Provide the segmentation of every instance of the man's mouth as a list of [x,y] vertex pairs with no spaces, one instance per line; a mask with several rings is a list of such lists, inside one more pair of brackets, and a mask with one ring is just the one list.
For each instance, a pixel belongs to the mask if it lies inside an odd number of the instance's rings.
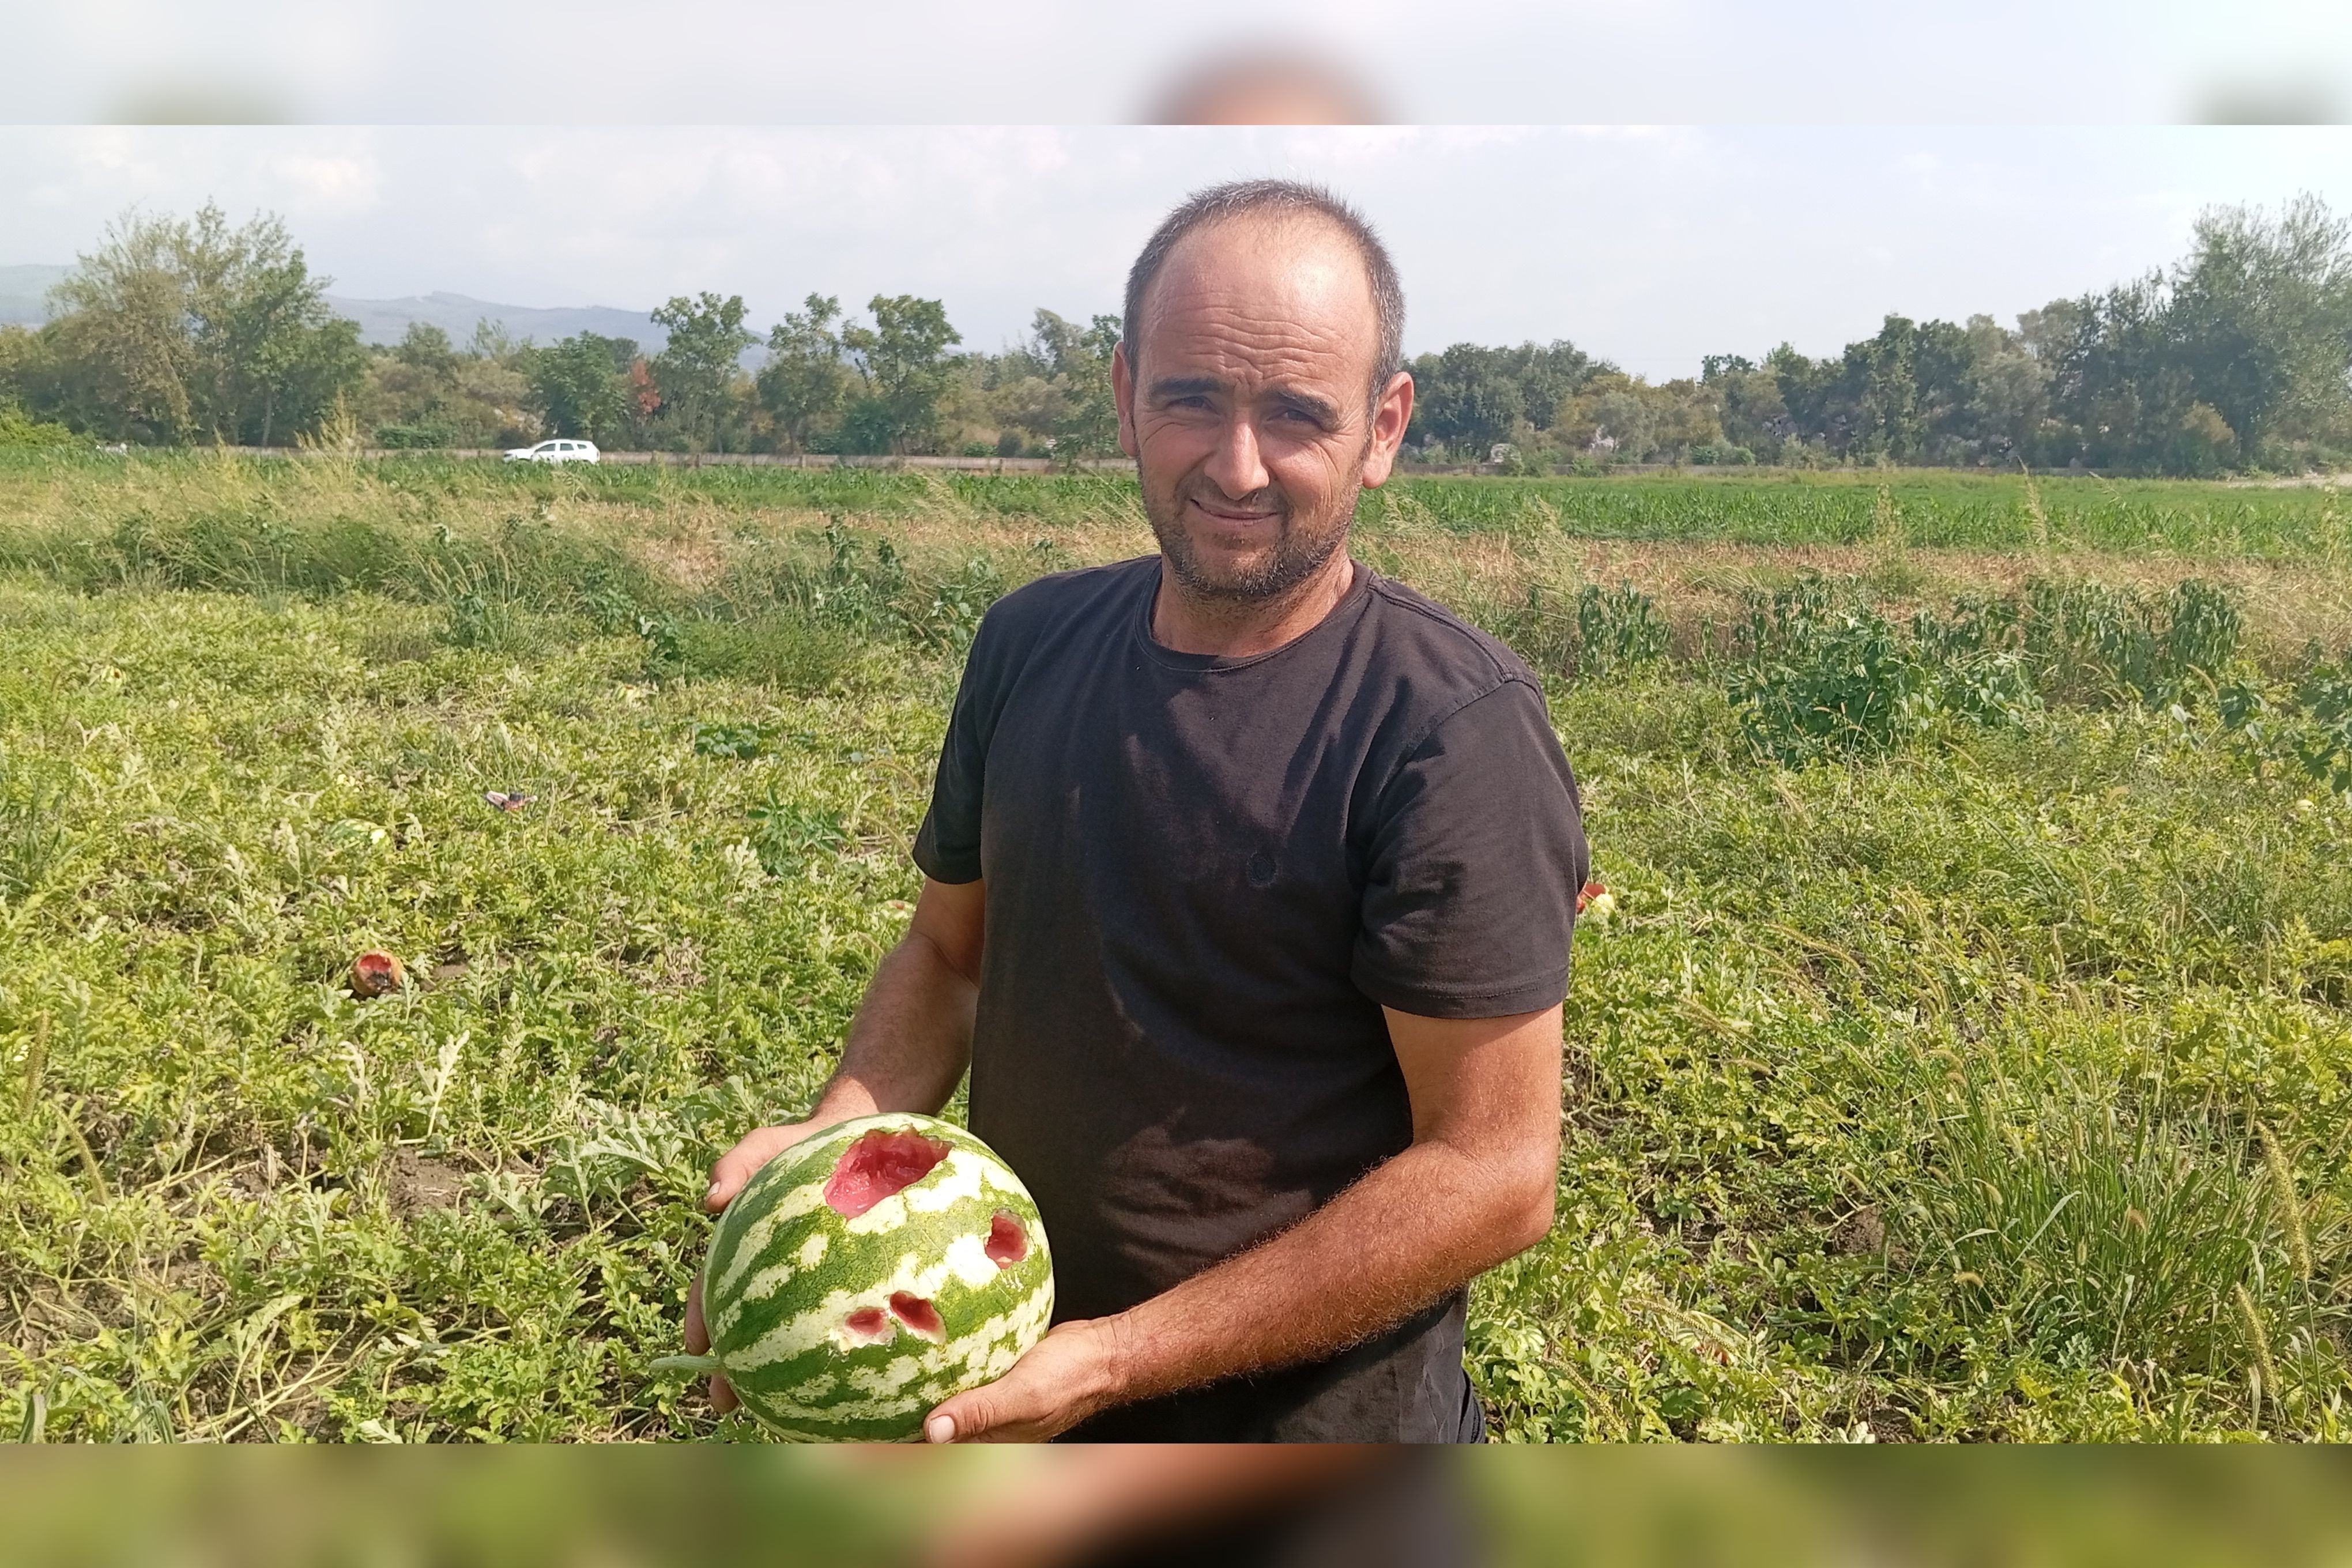
[[1193,495],[1190,500],[1192,505],[1215,522],[1234,526],[1247,526],[1278,521],[1283,514],[1279,508],[1244,506],[1208,500]]

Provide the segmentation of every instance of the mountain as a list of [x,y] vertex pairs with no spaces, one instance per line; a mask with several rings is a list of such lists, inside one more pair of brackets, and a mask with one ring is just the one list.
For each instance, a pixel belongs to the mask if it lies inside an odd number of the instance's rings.
[[362,341],[373,344],[396,343],[413,321],[441,327],[462,348],[480,321],[489,320],[518,340],[527,339],[544,344],[584,331],[631,339],[650,355],[665,343],[667,334],[646,312],[601,306],[536,308],[487,301],[455,293],[439,292],[391,300],[366,300],[328,295],[328,303],[339,313],[360,322]]
[[[634,340],[649,355],[666,343],[666,332],[652,321],[648,313],[603,306],[537,308],[487,301],[446,291],[398,299],[373,300],[327,295],[328,304],[340,314],[360,322],[362,341],[374,345],[397,342],[412,321],[440,326],[460,348],[469,340],[478,321],[489,320],[514,337],[546,343],[585,331]],[[46,293],[70,272],[68,267],[47,265],[0,266],[0,324],[37,325],[48,318]]]
[[71,268],[62,266],[18,265],[0,267],[0,324],[16,323],[37,325],[47,319],[47,291],[66,277]]

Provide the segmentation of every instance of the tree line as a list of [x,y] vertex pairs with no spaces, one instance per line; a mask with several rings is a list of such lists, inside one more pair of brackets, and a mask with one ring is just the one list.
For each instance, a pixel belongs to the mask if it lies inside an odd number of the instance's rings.
[[[1119,319],[1076,321],[1040,308],[1025,338],[996,353],[967,351],[940,300],[877,294],[856,317],[836,297],[811,294],[761,340],[739,295],[680,295],[652,313],[667,338],[657,350],[586,331],[546,345],[516,341],[485,321],[465,343],[417,322],[394,345],[364,346],[278,219],[261,216],[237,227],[210,204],[190,219],[127,214],[55,291],[56,316],[39,329],[0,328],[0,433],[47,427],[111,441],[273,445],[324,436],[391,447],[499,447],[564,435],[617,448],[1086,457],[1117,449],[1108,368]],[[1651,383],[1563,342],[1501,348],[1463,342],[1410,361],[1419,391],[1407,455],[1430,462],[1500,462],[1515,471],[1581,470],[1625,463],[2024,466],[2193,475],[2352,462],[2352,226],[2307,195],[2276,211],[2221,207],[2200,216],[2188,254],[2168,269],[2023,313],[2011,327],[1980,314],[1960,323],[1889,316],[1876,335],[1816,360],[1784,343],[1760,357],[1708,355],[1696,376]]]
[[1697,376],[1650,384],[1562,342],[1497,349],[1465,343],[1412,361],[1420,400],[1412,435],[1421,456],[1538,468],[1624,462],[2027,466],[2188,475],[2352,463],[2352,227],[2309,195],[2273,214],[2241,206],[2200,214],[2188,255],[2168,269],[2023,313],[2011,328],[1984,314],[1958,323],[1887,316],[1879,332],[1831,358],[1812,359],[1785,343],[1761,357],[1707,355]]
[[387,447],[507,447],[557,435],[631,449],[1088,456],[1117,449],[1108,372],[1118,318],[1076,321],[1040,308],[1028,335],[997,353],[965,353],[940,300],[877,294],[858,319],[835,297],[812,294],[761,339],[749,328],[743,299],[709,292],[673,298],[651,314],[667,340],[654,351],[629,339],[583,332],[544,345],[517,340],[486,321],[462,343],[434,324],[412,322],[397,343],[372,348],[326,301],[325,288],[278,218],[261,215],[238,226],[210,204],[189,220],[131,213],[117,220],[53,293],[54,317],[37,329],[0,326],[0,441],[41,428],[138,445],[277,445],[325,436]]

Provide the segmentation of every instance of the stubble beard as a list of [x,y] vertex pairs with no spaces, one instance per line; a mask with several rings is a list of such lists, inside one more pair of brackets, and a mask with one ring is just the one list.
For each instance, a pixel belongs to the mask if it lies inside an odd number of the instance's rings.
[[1257,609],[1289,596],[1323,569],[1347,541],[1360,485],[1350,485],[1327,518],[1305,520],[1281,498],[1281,522],[1272,547],[1240,567],[1215,566],[1204,558],[1182,521],[1188,496],[1202,480],[1189,477],[1170,495],[1156,494],[1148,485],[1144,492],[1146,517],[1179,588],[1204,613],[1228,616]]

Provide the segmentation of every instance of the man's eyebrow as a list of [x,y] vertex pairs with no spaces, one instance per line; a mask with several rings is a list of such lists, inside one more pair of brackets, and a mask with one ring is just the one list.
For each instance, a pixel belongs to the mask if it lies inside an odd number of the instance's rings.
[[[1212,375],[1164,377],[1150,384],[1149,395],[1155,404],[1184,397],[1226,394],[1232,389],[1225,381]],[[1265,395],[1273,401],[1302,414],[1326,427],[1339,425],[1341,416],[1338,405],[1316,394],[1293,388],[1275,388]]]
[[1218,394],[1227,390],[1226,384],[1217,377],[1201,375],[1162,378],[1150,383],[1150,393],[1155,402],[1181,397]]
[[1276,389],[1270,395],[1275,401],[1307,416],[1317,423],[1328,426],[1337,425],[1340,418],[1340,411],[1336,405],[1317,395],[1295,389]]

